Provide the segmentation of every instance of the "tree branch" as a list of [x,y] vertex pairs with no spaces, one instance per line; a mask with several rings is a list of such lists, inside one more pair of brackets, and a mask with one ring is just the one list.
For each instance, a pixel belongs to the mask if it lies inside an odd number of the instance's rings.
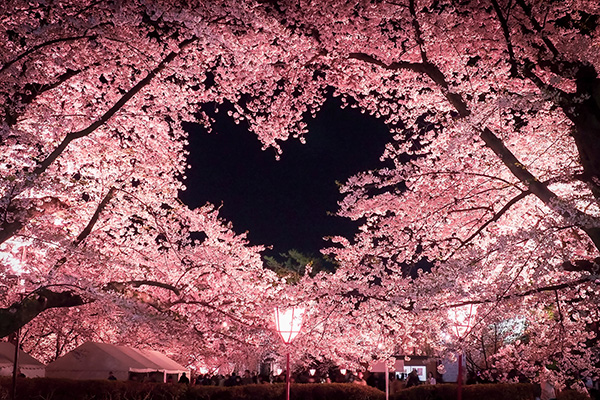
[[[67,208],[67,206],[57,198],[51,198],[47,197],[42,199],[43,204],[39,206],[27,208],[23,215],[17,217],[12,223],[5,222],[1,225],[0,234],[0,243],[2,243],[10,238],[24,226],[24,220],[28,220],[44,214],[48,212],[54,212],[58,210],[63,210]],[[8,212],[17,212],[17,205],[13,205],[13,209],[5,210]],[[30,199],[22,199],[24,204]],[[25,208],[21,205],[21,209]]]
[[501,26],[504,36],[506,43],[509,56],[509,62],[511,66],[510,73],[511,77],[516,77],[518,74],[518,64],[514,52],[511,39],[507,20],[504,16],[500,7],[497,0],[491,0],[492,4],[497,16]]
[[100,215],[114,195],[116,191],[116,187],[111,187],[107,193],[98,206],[94,214],[91,219],[83,230],[74,242],[74,245],[79,245],[91,232],[93,227],[98,220]]
[[[184,49],[199,39],[196,36],[182,41],[179,45],[179,51],[173,51],[166,56],[154,69],[150,71],[146,77],[140,81],[126,93],[107,111],[96,121],[83,130],[69,133],[51,154],[46,157],[23,183],[19,189],[19,193],[31,186],[35,182],[35,178],[43,173],[63,152],[72,141],[79,138],[87,136],[103,125],[129,101],[134,96],[143,88],[147,85]],[[0,244],[12,236],[12,234],[22,227],[22,221],[18,224],[11,227],[11,230],[0,230]]]
[[46,287],[37,290],[26,297],[21,301],[13,303],[9,308],[0,308],[0,337],[5,337],[18,330],[32,320],[38,315],[48,309],[78,306],[88,303],[81,296],[71,291],[54,292]]
[[447,259],[451,257],[459,250],[468,244],[472,240],[480,234],[488,226],[492,223],[498,221],[512,206],[532,193],[532,192],[528,190],[520,193],[507,202],[504,206],[487,221],[481,225],[478,229],[465,240],[461,240],[461,244],[445,259]]
[[[490,129],[486,127],[480,131],[480,137],[488,147],[493,151],[516,178],[526,185],[528,190],[535,195],[545,204],[560,215],[567,219],[575,218],[582,221],[592,220],[600,225],[600,221],[578,210],[573,205],[562,208],[558,206],[561,202],[559,197],[549,189],[532,174],[528,170]],[[436,65],[428,63],[408,63],[404,62],[394,63],[388,65],[364,53],[350,53],[349,58],[355,59],[380,66],[389,70],[397,70],[404,69],[426,74],[442,88],[442,92],[447,99],[455,108],[461,118],[469,116],[471,112],[467,104],[459,94],[451,92],[443,74]],[[580,225],[581,229],[588,235],[598,249],[600,249],[600,228]]]
[[[18,101],[17,107],[21,107],[32,102],[40,95],[45,92],[53,89],[59,86],[71,78],[81,73],[85,69],[75,70],[66,69],[66,72],[58,76],[54,82],[46,84],[30,83],[24,86],[20,93],[16,93],[13,97]],[[20,115],[23,113],[18,108],[11,110],[11,105],[16,102],[11,100],[5,105],[7,125],[12,126],[16,124]]]
[[427,55],[425,49],[425,44],[422,38],[422,31],[416,14],[414,0],[409,0],[409,11],[412,17],[413,17],[412,22],[413,28],[415,31],[415,38],[420,50],[421,57],[424,63],[428,63]]
[[145,285],[150,286],[162,288],[171,291],[176,295],[180,295],[180,290],[176,287],[172,285],[161,282],[149,280],[133,280],[129,281],[119,282],[116,281],[110,282],[105,285],[103,289],[108,291],[112,290],[124,293],[126,286],[132,286],[138,288]]
[[126,93],[108,110],[96,121],[83,130],[69,133],[51,154],[46,157],[38,166],[34,171],[34,175],[39,175],[45,171],[62,153],[73,140],[87,136],[103,125],[117,112],[133,97],[143,88],[151,82],[170,62],[174,60],[181,50],[182,50],[199,39],[196,36],[182,41],[178,46],[180,51],[173,51],[166,56],[154,69],[150,71],[146,77],[140,81]]
[[517,2],[529,19],[531,23],[534,28],[540,35],[543,41],[549,50],[553,55],[556,59],[560,55],[558,51],[554,45],[543,32],[543,29],[534,17],[533,17],[530,5],[526,4],[524,0],[517,0]]
[[540,182],[537,178],[530,173],[527,169],[504,144],[489,128],[484,128],[480,135],[485,144],[497,155],[504,164],[513,174],[518,179],[525,184],[530,192],[534,194],[546,205],[567,220],[575,219],[583,222],[578,225],[590,238],[594,243],[596,248],[600,249],[600,228],[592,226],[586,226],[585,221],[592,221],[599,222],[595,225],[600,227],[600,222],[595,218],[584,213],[578,210],[573,206],[569,205],[565,207],[561,207],[562,202],[558,196],[547,187],[545,183]]
[[[34,291],[26,296],[20,301],[14,303],[10,306],[6,308],[0,308],[0,338],[10,335],[31,321],[45,310],[53,308],[66,308],[84,305],[96,301],[93,299],[85,299],[80,295],[71,290],[59,292],[52,291],[49,286],[45,286]],[[164,312],[165,308],[162,303],[146,293],[130,290],[127,288],[130,286],[137,288],[145,285],[162,288],[170,291],[179,296],[181,292],[179,289],[172,285],[160,282],[148,280],[133,280],[124,282],[110,282],[101,289],[108,292],[113,291],[123,294],[135,300],[140,301],[153,307],[159,311]],[[171,303],[166,305],[170,307]]]
[[394,62],[388,65],[377,59],[365,53],[350,53],[348,56],[349,59],[354,59],[379,66],[388,70],[408,70],[427,75],[435,83],[442,88],[442,92],[446,98],[454,107],[457,111],[460,117],[463,118],[470,115],[470,111],[467,105],[462,99],[461,95],[453,92],[449,89],[449,85],[443,74],[436,65],[428,62],[417,63],[409,62]]
[[33,53],[45,47],[50,46],[54,44],[61,43],[65,43],[75,41],[82,39],[86,39],[93,40],[97,38],[97,35],[80,35],[82,36],[77,36],[65,38],[59,38],[46,41],[31,48],[20,54],[15,58],[13,60],[9,61],[0,68],[0,73],[4,72],[7,69],[15,63],[19,61]]
[[[546,286],[531,289],[524,292],[505,295],[495,299],[473,300],[465,301],[452,304],[445,307],[450,308],[456,308],[468,305],[473,305],[493,303],[505,300],[509,300],[515,298],[520,298],[546,292],[554,292],[576,286],[585,283],[592,283],[596,280],[596,276],[587,276],[577,280]],[[429,311],[439,310],[441,307],[436,308],[423,309]]]

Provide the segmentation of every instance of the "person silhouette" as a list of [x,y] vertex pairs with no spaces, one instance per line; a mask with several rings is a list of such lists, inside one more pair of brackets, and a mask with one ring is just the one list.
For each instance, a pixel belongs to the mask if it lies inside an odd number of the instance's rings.
[[417,369],[414,369],[409,373],[406,384],[406,388],[417,386],[421,383],[418,376],[418,373]]
[[181,383],[185,384],[189,384],[189,378],[187,377],[185,372],[183,372],[178,382]]

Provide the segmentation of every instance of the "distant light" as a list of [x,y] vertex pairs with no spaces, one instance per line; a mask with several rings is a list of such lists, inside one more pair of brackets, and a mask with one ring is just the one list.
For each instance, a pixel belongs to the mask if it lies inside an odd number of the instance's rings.
[[345,368],[341,368],[343,369],[340,369],[340,373],[343,375],[345,375],[347,371]]
[[282,368],[277,368],[276,373],[277,371],[277,375],[281,375],[282,371],[283,372]]
[[227,328],[228,326],[228,324],[225,320],[222,324],[223,329],[224,328]]
[[309,372],[311,376],[314,376],[316,372],[316,369],[310,369]]

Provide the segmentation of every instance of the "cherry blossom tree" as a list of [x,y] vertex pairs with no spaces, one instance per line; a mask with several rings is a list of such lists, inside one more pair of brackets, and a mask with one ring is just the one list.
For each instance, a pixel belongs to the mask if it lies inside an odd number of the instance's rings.
[[[257,327],[268,325],[267,306],[282,285],[261,267],[258,252],[224,223],[210,205],[193,212],[176,201],[186,170],[184,121],[212,122],[202,109],[228,102],[233,105],[232,119],[248,125],[265,147],[280,152],[279,142],[292,137],[306,139],[305,117],[317,113],[329,94],[341,97],[344,103],[386,120],[393,135],[381,158],[388,166],[352,177],[345,185],[339,214],[364,223],[354,238],[335,238],[332,250],[340,267],[334,275],[321,274],[298,282],[289,301],[313,301],[305,343],[330,358],[364,358],[371,348],[376,358],[415,348],[452,349],[443,334],[449,329],[447,308],[473,303],[481,304],[472,338],[489,325],[513,318],[525,318],[537,339],[504,347],[501,354],[515,354],[515,361],[552,358],[566,375],[594,367],[592,323],[597,321],[597,274],[600,239],[599,207],[600,147],[598,5],[595,1],[531,2],[524,0],[277,1],[169,2],[148,0],[113,2],[75,0],[54,4],[14,0],[2,4],[0,95],[2,100],[1,229],[3,308],[4,335],[46,309],[105,299],[106,316],[114,303],[126,310],[131,301],[201,332],[218,332],[219,315],[242,327],[230,339],[244,341],[269,340]],[[414,279],[406,268],[424,259],[434,266]],[[562,356],[553,353],[547,343],[562,343]],[[457,345],[468,346],[470,335]]]
[[[533,4],[525,2],[424,2],[408,1],[389,4],[396,14],[388,19],[364,18],[379,27],[364,37],[364,41],[377,40],[378,47],[365,45],[355,34],[346,54],[353,67],[363,71],[353,90],[340,90],[350,104],[387,119],[396,135],[382,157],[393,166],[357,175],[347,182],[340,215],[365,222],[353,242],[338,238],[344,249],[333,249],[342,265],[346,265],[352,282],[364,281],[354,298],[387,298],[397,302],[397,312],[389,316],[394,321],[417,312],[444,331],[444,308],[473,303],[487,305],[478,327],[512,318],[526,318],[530,321],[531,341],[503,349],[518,348],[509,364],[534,376],[540,371],[528,367],[532,360],[552,360],[564,375],[595,370],[592,324],[597,321],[598,219],[598,106],[597,5],[580,2]],[[430,273],[422,275],[407,293],[405,284],[396,283],[394,289],[386,276],[407,277],[407,267],[424,258],[435,264]],[[554,310],[556,319],[545,318],[548,307]],[[375,14],[383,8],[372,7],[368,12]],[[429,341],[447,347],[433,337]]]
[[[9,335],[46,309],[80,306],[94,301],[93,311],[81,311],[93,320],[118,323],[112,315],[118,310],[131,318],[120,318],[132,324],[147,322],[164,315],[208,343],[218,337],[241,343],[251,343],[255,325],[264,331],[259,302],[268,297],[274,274],[262,269],[258,247],[249,247],[244,236],[236,234],[211,205],[191,211],[177,201],[178,190],[185,190],[186,143],[181,120],[194,120],[202,102],[221,102],[234,92],[212,90],[206,79],[228,54],[227,39],[243,28],[236,23],[246,7],[223,4],[222,8],[189,7],[157,2],[99,2],[77,1],[57,3],[9,1],[0,6],[2,56],[0,70],[2,172],[0,209],[2,213],[0,224],[2,300],[0,336]],[[239,324],[245,327],[244,333],[226,334],[221,327],[227,319],[232,330]]]

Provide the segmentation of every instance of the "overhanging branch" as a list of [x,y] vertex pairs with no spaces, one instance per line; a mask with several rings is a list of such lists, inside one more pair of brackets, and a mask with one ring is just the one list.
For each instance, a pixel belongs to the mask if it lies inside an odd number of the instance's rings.
[[[51,286],[57,287],[57,284],[40,288],[32,292],[26,296],[20,301],[14,303],[6,308],[0,308],[0,337],[8,336],[27,324],[44,311],[53,308],[66,308],[84,305],[95,301],[95,299],[86,299],[73,290],[69,290],[57,292],[50,289]],[[181,291],[172,285],[160,282],[148,280],[133,280],[124,282],[111,282],[105,285],[102,289],[105,291],[112,291],[117,292],[135,300],[140,301],[153,307],[162,312],[166,311],[164,305],[158,300],[147,293],[132,290],[128,287],[138,288],[145,285],[162,288],[170,291],[179,296]]]
[[483,232],[484,229],[492,223],[497,221],[514,205],[532,193],[532,192],[528,190],[520,193],[507,202],[500,210],[493,215],[493,217],[488,220],[484,223],[472,234],[467,238],[461,241],[461,243],[458,248],[453,251],[447,258],[452,257],[457,251],[465,246],[470,242],[476,237]]
[[89,135],[102,126],[128,102],[132,98],[143,88],[149,84],[180,52],[191,44],[198,40],[197,36],[182,41],[178,46],[180,50],[170,52],[157,66],[148,73],[146,77],[141,80],[127,92],[108,110],[97,120],[83,130],[69,133],[61,143],[56,147],[54,151],[43,160],[34,171],[34,175],[39,175],[45,171],[62,153],[72,141]]
[[[559,197],[533,175],[529,171],[504,144],[488,127],[479,129],[480,137],[488,148],[492,150],[517,179],[526,185],[528,190],[536,196],[547,206],[567,220],[589,221],[590,226],[578,225],[590,238],[598,249],[600,249],[600,229],[591,225],[600,226],[600,221],[578,210],[572,206],[561,202]],[[365,53],[350,53],[349,58],[376,65],[389,70],[398,70],[403,69],[426,74],[431,79],[441,88],[442,93],[454,107],[462,119],[472,113],[460,94],[452,92],[443,74],[436,65],[427,62],[419,63],[413,63],[403,62],[387,64]]]
[[59,43],[64,43],[71,42],[83,39],[93,40],[97,38],[97,35],[82,35],[80,36],[52,39],[37,45],[23,52],[13,59],[9,61],[0,68],[0,73],[4,72],[7,69],[15,63],[21,60],[37,51],[46,47]]
[[0,337],[5,337],[16,331],[28,323],[45,310],[53,308],[62,308],[78,306],[85,304],[89,301],[83,299],[80,295],[70,291],[55,292],[45,287],[39,289],[25,297],[22,301],[16,302],[7,308],[0,308]]

